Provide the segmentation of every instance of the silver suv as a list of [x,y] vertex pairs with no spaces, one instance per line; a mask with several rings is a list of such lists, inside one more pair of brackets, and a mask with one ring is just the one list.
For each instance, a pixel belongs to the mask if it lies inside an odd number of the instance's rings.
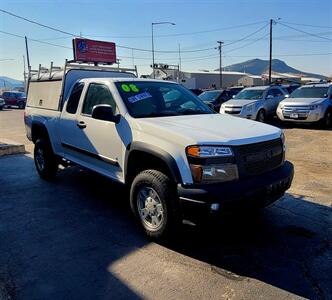
[[244,89],[236,95],[233,99],[226,102],[222,104],[220,111],[221,114],[229,114],[240,117],[259,121],[264,123],[268,116],[275,115],[279,102],[288,96],[287,91],[278,86],[260,86],[258,87],[252,87]]
[[294,91],[290,96],[290,97],[280,102],[277,111],[278,118],[282,121],[308,123],[320,122],[323,127],[332,127],[332,83],[328,84],[312,84],[303,86]]

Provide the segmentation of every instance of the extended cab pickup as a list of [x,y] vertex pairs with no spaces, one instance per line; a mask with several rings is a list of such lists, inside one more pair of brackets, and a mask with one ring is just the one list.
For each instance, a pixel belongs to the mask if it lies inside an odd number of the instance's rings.
[[293,176],[293,165],[285,159],[284,135],[281,130],[275,127],[257,122],[215,113],[196,96],[181,85],[172,82],[134,78],[127,73],[110,73],[94,71],[89,74],[85,71],[72,70],[54,75],[30,79],[25,118],[27,137],[35,143],[34,157],[36,168],[41,177],[48,180],[53,179],[58,170],[58,166],[65,160],[95,171],[116,181],[127,185],[130,190],[130,203],[134,213],[149,236],[158,238],[170,233],[184,220],[196,221],[204,216],[216,215],[225,210],[240,208],[264,207],[281,197],[291,184]]

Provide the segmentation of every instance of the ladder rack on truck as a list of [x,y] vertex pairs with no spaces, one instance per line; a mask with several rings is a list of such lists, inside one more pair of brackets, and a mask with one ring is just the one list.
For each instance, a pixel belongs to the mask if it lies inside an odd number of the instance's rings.
[[[32,107],[53,110],[61,110],[63,103],[67,98],[71,89],[76,81],[86,78],[109,78],[122,77],[134,78],[138,77],[137,68],[129,69],[131,68],[113,67],[111,65],[96,63],[86,63],[66,60],[64,67],[58,67],[51,63],[49,68],[42,67],[40,63],[38,70],[31,70],[29,67],[29,72],[27,88],[28,105]],[[48,84],[40,85],[41,82],[47,82]],[[35,97],[38,93],[39,97]]]
[[73,60],[69,61],[66,58],[64,67],[60,67],[54,66],[52,61],[49,68],[43,67],[39,64],[38,70],[33,70],[29,69],[29,73],[28,77],[29,81],[31,80],[35,80],[37,81],[42,79],[45,80],[45,75],[48,75],[48,79],[51,80],[53,77],[56,71],[62,71],[64,75],[68,70],[72,69],[79,70],[105,71],[120,72],[129,72],[134,73],[137,78],[138,76],[137,67],[132,68],[113,67],[108,64],[92,63],[88,63],[78,62]]

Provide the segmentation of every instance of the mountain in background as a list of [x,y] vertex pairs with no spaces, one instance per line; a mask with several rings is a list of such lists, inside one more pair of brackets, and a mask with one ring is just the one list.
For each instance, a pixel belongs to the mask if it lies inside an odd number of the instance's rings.
[[9,87],[13,89],[16,88],[25,86],[23,85],[25,84],[21,81],[4,76],[0,76],[0,88]]
[[[243,72],[248,73],[254,75],[261,75],[264,73],[268,73],[269,67],[269,60],[253,59],[244,62],[231,65],[222,69],[228,71]],[[284,61],[277,59],[272,59],[272,72],[294,74],[298,75],[299,74],[305,77],[313,77],[321,79],[327,79],[327,77],[319,74],[309,73],[298,70],[287,65]]]

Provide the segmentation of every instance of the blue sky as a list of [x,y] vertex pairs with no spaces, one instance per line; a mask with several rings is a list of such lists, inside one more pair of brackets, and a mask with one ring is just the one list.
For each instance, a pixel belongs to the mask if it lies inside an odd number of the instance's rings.
[[[332,1],[320,0],[256,1],[252,0],[214,1],[183,0],[173,1],[136,1],[132,0],[112,1],[18,1],[0,0],[0,8],[16,14],[62,30],[96,39],[113,41],[118,45],[147,49],[151,49],[151,22],[169,21],[177,24],[175,26],[167,25],[155,26],[155,49],[177,51],[180,43],[182,51],[213,48],[217,45],[216,41],[220,40],[225,41],[223,66],[255,58],[268,59],[268,19],[273,18],[281,18],[280,22],[284,22],[297,29],[332,39]],[[277,23],[273,28],[274,40],[274,57],[284,60],[291,66],[304,71],[332,75],[332,55],[304,55],[332,53],[332,42],[299,32]],[[71,37],[67,35],[34,25],[0,12],[0,31],[3,31],[67,47],[71,47]],[[0,74],[19,79],[23,77],[23,57],[25,53],[24,40],[0,32]],[[35,68],[40,64],[49,65],[51,60],[57,65],[63,64],[65,58],[72,58],[72,50],[29,41],[31,65]],[[182,70],[213,70],[219,66],[218,52],[215,48],[206,51],[190,52],[182,52]],[[117,53],[121,60],[121,66],[131,67],[133,63],[137,65],[140,74],[150,73],[151,53],[141,51],[117,48]],[[156,53],[156,62],[178,64],[178,53]],[[255,32],[257,32],[247,39],[239,42],[233,42]],[[14,60],[2,61],[7,58]],[[303,25],[289,24],[296,23]],[[196,32],[211,31],[202,33]]]

